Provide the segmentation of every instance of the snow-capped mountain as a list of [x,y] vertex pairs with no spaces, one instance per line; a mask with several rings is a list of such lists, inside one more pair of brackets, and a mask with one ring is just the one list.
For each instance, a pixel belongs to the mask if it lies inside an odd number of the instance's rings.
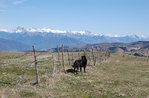
[[104,43],[121,42],[125,43],[139,41],[144,41],[149,40],[149,38],[143,37],[145,36],[129,35],[114,35],[106,34],[94,33],[87,31],[79,31],[61,30],[55,30],[44,28],[40,29],[34,28],[27,28],[18,27],[17,29],[13,30],[1,29],[0,32],[0,38],[2,38],[15,41],[29,46],[34,45],[39,49],[44,49],[56,47],[58,45],[59,45],[63,44],[69,46],[67,45],[84,44],[89,44]]

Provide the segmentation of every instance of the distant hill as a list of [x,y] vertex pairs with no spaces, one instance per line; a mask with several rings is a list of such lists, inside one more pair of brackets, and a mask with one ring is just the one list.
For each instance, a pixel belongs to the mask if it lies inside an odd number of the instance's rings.
[[125,52],[137,50],[145,49],[149,49],[149,41],[136,41],[138,42],[126,43],[110,43],[98,44],[85,46],[89,48],[90,46],[90,48],[93,47],[98,51],[102,51],[105,50],[113,52]]
[[[102,43],[96,44],[80,45],[75,45],[67,47],[65,47],[65,51],[73,51],[75,52],[82,51],[86,50],[84,51],[91,51],[92,47],[94,50],[95,51],[109,51],[113,53],[117,53],[120,52],[118,53],[126,52],[135,51],[147,49],[148,51],[149,47],[149,41],[136,41],[138,42],[126,43]],[[55,52],[58,50],[55,48],[48,50],[51,51]]]
[[145,49],[149,49],[149,41],[136,41],[138,42],[126,43],[107,43],[97,44],[89,45],[83,48],[89,48],[94,47],[94,49],[96,49],[98,51],[104,51],[105,50],[113,52],[124,52],[136,50]]
[[29,46],[26,45],[15,41],[5,39],[1,38],[0,39],[0,51],[24,51],[29,50]]

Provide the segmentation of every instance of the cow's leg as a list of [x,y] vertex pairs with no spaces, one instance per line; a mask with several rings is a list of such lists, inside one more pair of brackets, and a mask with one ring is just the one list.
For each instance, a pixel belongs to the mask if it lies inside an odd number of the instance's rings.
[[77,67],[76,74],[78,74],[79,67]]
[[75,72],[75,66],[74,68],[74,74]]
[[82,72],[82,67],[80,67],[80,72]]
[[84,66],[84,72],[86,72],[86,66]]

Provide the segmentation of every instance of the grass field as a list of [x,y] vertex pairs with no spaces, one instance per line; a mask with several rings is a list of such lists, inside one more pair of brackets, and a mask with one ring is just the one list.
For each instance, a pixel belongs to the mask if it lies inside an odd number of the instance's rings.
[[[93,66],[92,58],[90,54],[87,54],[89,62],[89,64],[87,67],[87,73],[83,73],[79,72],[79,74],[67,73],[66,75],[62,70],[62,66],[59,66],[57,59],[57,54],[43,53],[37,53],[38,66],[39,70],[40,84],[34,86],[31,84],[35,82],[35,75],[34,64],[32,64],[34,60],[32,53],[27,53],[1,52],[0,55],[0,98],[24,98],[28,97],[35,98],[149,98],[149,59],[145,58],[135,57],[127,55],[123,56],[122,54],[112,54],[110,58],[105,61],[100,62],[100,53],[95,55],[98,55],[97,62],[96,66]],[[54,55],[55,70],[61,70],[53,75],[53,68],[52,55]],[[72,68],[68,64],[67,52],[65,53],[65,64],[66,68]],[[78,59],[78,53],[74,53],[74,59]],[[72,59],[71,62],[72,65]]]

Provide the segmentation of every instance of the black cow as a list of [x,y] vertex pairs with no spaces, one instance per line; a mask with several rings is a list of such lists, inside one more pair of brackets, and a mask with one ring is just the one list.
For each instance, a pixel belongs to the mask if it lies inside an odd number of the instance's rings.
[[72,67],[74,68],[74,72],[78,73],[79,67],[81,72],[82,72],[82,66],[84,68],[84,72],[86,72],[86,68],[87,62],[86,56],[82,56],[81,59],[82,60],[76,60],[73,65]]

